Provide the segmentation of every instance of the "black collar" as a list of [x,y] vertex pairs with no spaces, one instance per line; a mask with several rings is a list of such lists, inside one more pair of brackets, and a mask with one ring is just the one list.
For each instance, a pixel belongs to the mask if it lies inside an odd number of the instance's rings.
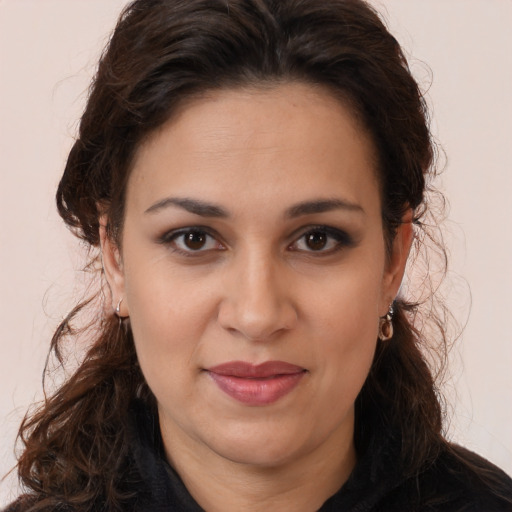
[[[157,418],[141,402],[134,404],[131,414],[130,442],[135,463],[145,487],[138,495],[135,510],[142,512],[202,512],[202,510],[192,497],[177,474],[166,461]],[[326,501],[319,511],[323,512],[345,511],[361,512],[373,510],[376,504],[387,494],[400,484],[402,477],[398,466],[400,440],[386,433],[378,443],[374,440],[359,457],[359,461],[347,481],[338,492]]]

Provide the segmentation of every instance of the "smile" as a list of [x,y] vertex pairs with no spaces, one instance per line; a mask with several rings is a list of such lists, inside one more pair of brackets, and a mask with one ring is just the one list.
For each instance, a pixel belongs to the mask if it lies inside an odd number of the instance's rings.
[[239,361],[233,361],[207,369],[208,373],[217,386],[225,393],[236,400],[246,405],[259,406],[271,404],[288,394],[297,386],[306,372],[305,368],[279,361],[270,361],[257,365]]

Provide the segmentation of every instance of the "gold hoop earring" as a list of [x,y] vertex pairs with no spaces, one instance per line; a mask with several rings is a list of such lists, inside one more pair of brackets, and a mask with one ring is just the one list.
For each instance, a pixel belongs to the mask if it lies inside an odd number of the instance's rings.
[[388,312],[384,317],[380,317],[379,324],[379,331],[378,336],[381,341],[387,341],[393,337],[393,331],[394,333],[392,320],[393,314],[393,308],[391,304]]

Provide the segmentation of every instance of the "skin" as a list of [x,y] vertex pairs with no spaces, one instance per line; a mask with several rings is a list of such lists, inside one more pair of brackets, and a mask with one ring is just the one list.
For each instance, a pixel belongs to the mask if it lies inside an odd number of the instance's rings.
[[[400,286],[412,236],[410,211],[395,237],[390,255],[386,255],[373,144],[347,108],[325,90],[291,82],[260,90],[235,89],[212,92],[185,105],[138,150],[129,182],[121,249],[101,232],[104,266],[114,305],[122,298],[120,315],[130,317],[140,366],[158,402],[161,431],[168,458],[200,505],[208,511],[315,510],[346,481],[357,460],[353,444],[354,402],[369,372],[378,336],[379,317],[385,315]],[[293,391],[271,404],[257,406],[241,403],[219,389],[205,369],[230,361],[246,361],[255,364],[271,360],[285,361],[306,370]],[[175,230],[199,226],[206,232],[191,249]],[[199,201],[222,210],[223,216],[215,208],[187,211]]]

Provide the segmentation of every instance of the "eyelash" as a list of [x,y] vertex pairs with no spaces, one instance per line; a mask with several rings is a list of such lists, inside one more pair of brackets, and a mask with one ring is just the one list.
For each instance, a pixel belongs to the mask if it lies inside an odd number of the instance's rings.
[[[186,257],[196,257],[213,249],[201,249],[197,250],[180,248],[176,245],[176,241],[181,237],[183,238],[187,235],[194,235],[205,236],[209,239],[206,243],[212,240],[216,241],[217,249],[220,250],[226,250],[223,244],[217,241],[217,236],[209,232],[210,231],[206,228],[198,226],[196,227],[191,227],[165,233],[158,241],[163,244],[171,246],[172,250]],[[182,243],[184,244],[184,239]]]
[[302,249],[293,248],[301,241],[305,241],[307,236],[318,234],[325,235],[327,239],[334,240],[334,246],[326,250],[322,249],[318,250],[304,250],[304,252],[314,254],[319,256],[332,254],[344,248],[349,248],[354,246],[354,239],[346,232],[342,230],[328,226],[323,225],[311,226],[301,233],[300,237],[296,239],[293,243],[288,246],[290,250],[299,251]]
[[[295,252],[301,252],[314,254],[319,256],[332,254],[344,248],[348,248],[354,246],[354,240],[349,234],[342,230],[328,226],[322,225],[310,226],[305,230],[301,230],[300,236],[295,241],[288,245],[288,249]],[[186,257],[198,257],[212,250],[225,250],[225,245],[218,241],[218,236],[205,227],[198,226],[194,227],[183,228],[175,231],[168,232],[159,238],[158,242],[162,244],[171,246],[172,250]],[[181,237],[185,237],[187,235],[196,235],[208,237],[205,244],[215,241],[216,247],[204,249],[202,246],[196,250],[188,248],[178,247],[175,242]],[[302,240],[306,243],[306,236],[323,235],[326,237],[326,245],[332,245],[334,240],[334,245],[326,250],[322,248],[318,250],[297,248],[297,246]],[[183,238],[182,244],[186,243]]]

